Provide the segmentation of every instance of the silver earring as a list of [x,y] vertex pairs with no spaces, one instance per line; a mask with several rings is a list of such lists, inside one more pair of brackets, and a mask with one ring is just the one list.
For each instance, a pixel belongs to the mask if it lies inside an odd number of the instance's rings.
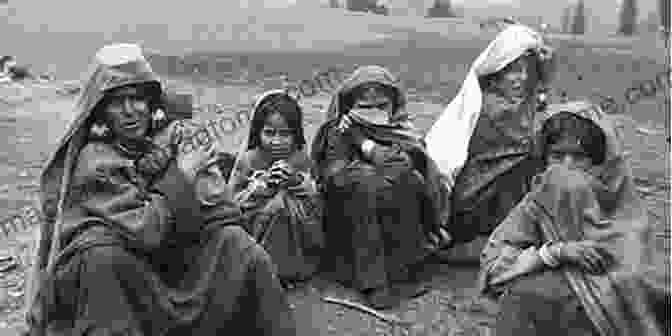
[[161,109],[157,109],[153,114],[152,119],[155,122],[163,122],[166,118],[165,112]]
[[167,118],[165,113],[162,109],[158,109],[153,112],[152,117],[152,127],[154,130],[158,129],[162,127]]
[[105,124],[94,123],[91,128],[90,130],[90,134],[95,138],[104,138],[108,136],[110,131],[110,128]]

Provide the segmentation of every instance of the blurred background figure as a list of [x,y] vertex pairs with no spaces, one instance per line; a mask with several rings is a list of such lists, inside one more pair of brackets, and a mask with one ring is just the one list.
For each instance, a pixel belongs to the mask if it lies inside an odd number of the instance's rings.
[[31,79],[36,78],[30,72],[27,67],[21,66],[18,65],[14,56],[9,55],[0,57],[0,82],[4,82],[6,80],[16,81],[20,81],[26,79]]

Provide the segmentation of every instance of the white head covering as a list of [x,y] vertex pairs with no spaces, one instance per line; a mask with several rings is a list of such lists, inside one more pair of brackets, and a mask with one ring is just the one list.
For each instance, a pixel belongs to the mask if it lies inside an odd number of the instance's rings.
[[457,95],[444,110],[444,111],[430,129],[425,138],[428,154],[436,162],[441,173],[446,179],[447,187],[452,190],[455,179],[467,159],[469,142],[481,112],[483,95],[478,78],[485,75],[496,73],[531,49],[535,50],[543,46],[543,40],[541,35],[528,27],[521,25],[512,25],[503,30],[486,48],[473,63]]

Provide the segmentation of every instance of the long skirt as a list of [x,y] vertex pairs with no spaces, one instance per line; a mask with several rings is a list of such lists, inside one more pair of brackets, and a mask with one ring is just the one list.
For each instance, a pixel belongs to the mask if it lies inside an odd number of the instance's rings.
[[317,197],[297,197],[282,193],[278,193],[272,198],[263,203],[256,209],[248,212],[249,219],[246,229],[263,247],[269,254],[278,269],[278,274],[281,279],[289,281],[300,280],[306,280],[316,272],[322,247],[324,243],[324,235],[322,225],[322,209],[320,201]]
[[242,228],[234,226],[213,228],[191,243],[169,246],[151,255],[142,255],[121,244],[107,229],[101,227],[82,233],[79,240],[69,246],[80,244],[61,265],[38,296],[45,304],[46,335],[220,335],[242,330],[247,335],[296,335],[295,321],[269,256]]
[[600,336],[593,325],[578,299],[571,289],[563,274],[559,271],[547,271],[540,274],[533,274],[517,279],[500,299],[500,312],[495,325],[495,336],[523,336],[544,335],[548,336],[561,335],[584,336]]
[[427,242],[427,223],[433,219],[432,205],[428,200],[423,179],[416,171],[409,171],[392,180],[373,169],[357,168],[343,171],[326,186],[325,205],[325,226],[326,248],[324,259],[325,270],[331,272],[332,276],[345,285],[360,290],[372,289],[387,285],[399,274],[404,274],[406,267],[418,262],[431,252],[431,248]]

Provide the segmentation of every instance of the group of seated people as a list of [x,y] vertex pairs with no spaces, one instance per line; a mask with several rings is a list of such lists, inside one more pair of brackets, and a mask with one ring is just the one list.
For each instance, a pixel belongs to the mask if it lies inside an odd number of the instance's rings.
[[416,277],[424,260],[436,251],[475,240],[480,235],[490,236],[481,256],[480,288],[484,294],[500,299],[502,310],[495,326],[498,335],[535,335],[542,332],[587,335],[661,335],[669,332],[669,287],[653,261],[651,246],[652,232],[616,132],[599,108],[589,103],[566,104],[553,111],[537,107],[536,91],[549,83],[553,69],[552,53],[538,33],[517,24],[504,30],[474,62],[459,92],[425,137],[415,130],[401,81],[382,66],[363,66],[354,71],[333,96],[326,118],[308,149],[300,104],[283,90],[267,91],[254,106],[245,149],[237,157],[220,152],[214,138],[187,149],[185,136],[204,126],[193,120],[170,120],[162,110],[164,88],[137,45],[119,44],[103,47],[95,57],[96,66],[74,107],[76,115],[40,178],[45,221],[34,271],[34,288],[28,312],[30,335],[217,335],[239,330],[251,335],[297,335],[297,324],[285,292],[286,285],[321,272],[362,293],[367,305],[383,310],[427,291]]

